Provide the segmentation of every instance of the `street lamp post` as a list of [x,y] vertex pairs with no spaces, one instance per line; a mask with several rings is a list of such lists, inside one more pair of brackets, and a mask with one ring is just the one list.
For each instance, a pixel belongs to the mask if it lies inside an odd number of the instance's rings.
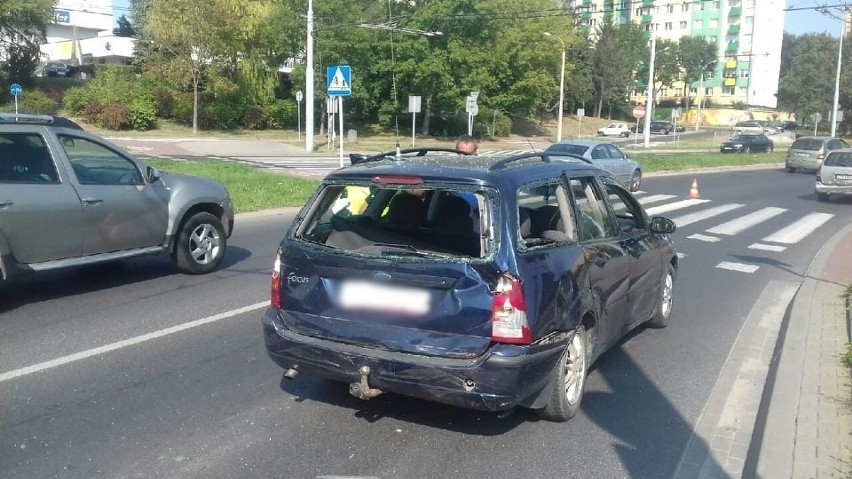
[[644,148],[650,148],[650,123],[654,106],[653,103],[653,91],[655,87],[654,76],[654,69],[656,50],[656,41],[655,37],[652,37],[651,42],[651,49],[649,69],[649,78],[647,88],[647,95],[643,134],[644,134]]
[[831,136],[834,137],[836,132],[837,116],[839,105],[839,92],[842,57],[842,52],[844,36],[846,32],[846,22],[844,16],[844,20],[841,24],[841,30],[839,40],[839,47],[837,61],[835,84],[833,103],[833,108],[831,114]]
[[553,36],[559,39],[562,46],[560,78],[560,92],[559,97],[557,135],[557,142],[562,141],[563,125],[564,99],[565,76],[566,48],[564,41],[561,37],[553,35],[549,32],[543,32],[544,35],[549,37]]
[[306,75],[305,79],[306,85],[305,90],[306,106],[305,113],[306,117],[305,126],[306,135],[305,142],[305,146],[306,152],[313,152],[314,146],[314,86],[313,53],[313,33],[314,19],[312,7],[312,0],[308,0],[307,23],[306,56]]

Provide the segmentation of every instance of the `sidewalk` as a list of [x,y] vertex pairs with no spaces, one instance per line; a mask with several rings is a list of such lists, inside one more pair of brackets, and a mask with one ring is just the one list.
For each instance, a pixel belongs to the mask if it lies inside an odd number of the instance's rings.
[[756,476],[764,478],[852,478],[852,378],[849,370],[840,362],[850,340],[850,320],[852,316],[846,296],[847,287],[852,283],[852,226],[849,226],[827,243],[816,257],[792,304],[787,331],[784,338],[770,399],[756,465]]

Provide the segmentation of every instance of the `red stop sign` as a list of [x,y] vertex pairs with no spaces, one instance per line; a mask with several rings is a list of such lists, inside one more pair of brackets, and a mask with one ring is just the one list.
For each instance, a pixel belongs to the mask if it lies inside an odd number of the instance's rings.
[[632,112],[634,117],[638,120],[644,117],[645,115],[645,107],[641,105],[636,105],[638,106],[635,106]]

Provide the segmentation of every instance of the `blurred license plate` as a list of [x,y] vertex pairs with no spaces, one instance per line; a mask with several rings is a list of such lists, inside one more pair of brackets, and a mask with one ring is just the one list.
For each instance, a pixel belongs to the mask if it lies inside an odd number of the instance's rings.
[[429,309],[429,294],[427,290],[380,284],[366,281],[347,281],[342,284],[339,299],[340,306],[345,309],[356,310],[368,310],[402,314],[421,315],[426,314]]
[[848,174],[836,174],[835,177],[836,180],[852,180],[852,175]]

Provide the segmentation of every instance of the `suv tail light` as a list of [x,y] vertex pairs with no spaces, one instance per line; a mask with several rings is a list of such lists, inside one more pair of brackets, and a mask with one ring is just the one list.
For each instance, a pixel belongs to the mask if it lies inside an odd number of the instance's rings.
[[527,319],[523,288],[519,280],[506,272],[499,277],[492,302],[492,340],[499,343],[518,344],[530,344],[532,340],[531,331]]
[[271,279],[271,308],[277,311],[281,311],[281,252],[279,248],[276,254],[276,256]]
[[822,162],[824,159],[826,155],[825,155],[824,151],[821,150],[818,154],[816,158],[816,159],[818,162]]

